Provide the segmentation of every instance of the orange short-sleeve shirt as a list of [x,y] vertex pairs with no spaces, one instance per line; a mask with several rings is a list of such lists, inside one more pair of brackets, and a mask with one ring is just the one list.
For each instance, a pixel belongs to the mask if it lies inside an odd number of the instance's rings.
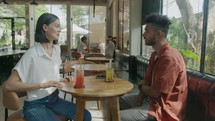
[[153,116],[156,117],[157,121],[181,121],[183,120],[185,116],[185,112],[187,93],[187,82],[186,69],[185,64],[183,58],[179,52],[174,48],[172,47],[167,43],[166,43],[159,52],[160,53],[153,52],[150,59],[149,67],[144,80],[150,82],[152,88],[160,92],[161,93],[160,97],[156,98],[152,98],[152,102],[150,106],[149,111],[148,113]]

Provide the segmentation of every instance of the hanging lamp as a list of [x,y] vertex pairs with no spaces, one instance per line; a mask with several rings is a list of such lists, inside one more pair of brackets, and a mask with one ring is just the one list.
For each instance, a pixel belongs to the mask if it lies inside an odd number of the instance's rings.
[[93,17],[95,17],[95,0],[93,2]]
[[32,5],[37,6],[39,4],[34,0],[29,4]]

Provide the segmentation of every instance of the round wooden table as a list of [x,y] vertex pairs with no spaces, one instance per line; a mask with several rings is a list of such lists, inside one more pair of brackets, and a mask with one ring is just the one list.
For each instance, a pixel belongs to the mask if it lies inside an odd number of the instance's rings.
[[133,84],[130,82],[129,81],[117,78],[113,79],[116,81],[112,82],[105,82],[104,79],[96,79],[95,76],[90,76],[92,77],[85,77],[85,88],[74,88],[73,86],[73,82],[64,82],[62,83],[63,85],[62,91],[72,94],[76,99],[77,103],[76,112],[76,121],[83,121],[83,114],[85,106],[85,101],[93,101],[91,100],[98,101],[102,101],[102,107],[104,119],[106,121],[120,121],[119,104],[119,96],[120,96],[129,92],[133,89]]

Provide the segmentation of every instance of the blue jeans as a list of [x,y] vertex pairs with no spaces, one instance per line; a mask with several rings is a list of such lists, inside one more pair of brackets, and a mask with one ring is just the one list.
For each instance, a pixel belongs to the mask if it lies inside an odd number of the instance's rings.
[[[24,118],[28,121],[61,121],[61,120],[56,114],[62,115],[63,116],[69,119],[74,120],[75,120],[76,114],[76,104],[70,102],[62,99],[58,97],[59,91],[57,90],[50,95],[41,99],[36,100],[32,101],[25,101],[24,104],[23,110]],[[84,112],[84,121],[91,121],[92,119],[91,115],[89,111],[85,109]]]

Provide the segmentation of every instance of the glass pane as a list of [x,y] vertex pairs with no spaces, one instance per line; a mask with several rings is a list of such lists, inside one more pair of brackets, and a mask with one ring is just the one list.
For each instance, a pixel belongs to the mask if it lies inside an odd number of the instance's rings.
[[[143,41],[142,42],[142,56],[150,57],[152,52],[153,52],[153,48],[150,46],[146,46],[145,43],[144,38],[142,37]],[[145,25],[143,25],[142,28],[142,36],[143,34],[145,31]]]
[[0,49],[4,51],[4,50],[8,50],[12,49],[12,40],[14,40],[14,44],[13,49],[20,49],[25,47],[26,45],[26,36],[25,15],[25,6],[23,5],[17,5],[13,4],[15,5],[0,6],[0,43]]
[[123,0],[119,0],[119,22],[118,26],[119,28],[118,27],[119,32],[118,37],[118,42],[119,46],[118,44],[119,49],[122,49],[122,46],[123,42],[122,44],[123,40],[123,23],[124,25],[123,20],[123,14],[124,10],[123,5]]
[[215,8],[215,3],[214,5],[215,0],[209,0],[209,6],[208,19],[207,36],[206,52],[205,63],[205,72],[208,73],[215,75],[215,21],[214,23],[215,18],[214,14]]
[[91,6],[90,9],[90,16],[89,33],[90,49],[93,51],[97,51],[98,47],[99,49],[99,44],[101,43],[105,45],[106,27],[106,22],[105,24],[106,14],[106,7],[102,6],[96,6],[95,9],[95,15],[93,16],[94,12],[93,14],[93,6]]
[[171,20],[172,24],[170,27],[168,35],[168,41],[171,45],[179,50],[183,56],[187,67],[188,68],[196,70],[199,70],[200,64],[201,47],[202,39],[202,24],[203,16],[202,12],[203,4],[203,0],[188,0],[184,1],[178,0],[163,0],[163,14],[168,16]]
[[124,26],[123,30],[124,28],[123,33],[123,49],[125,50],[129,50],[129,0],[124,0]]

